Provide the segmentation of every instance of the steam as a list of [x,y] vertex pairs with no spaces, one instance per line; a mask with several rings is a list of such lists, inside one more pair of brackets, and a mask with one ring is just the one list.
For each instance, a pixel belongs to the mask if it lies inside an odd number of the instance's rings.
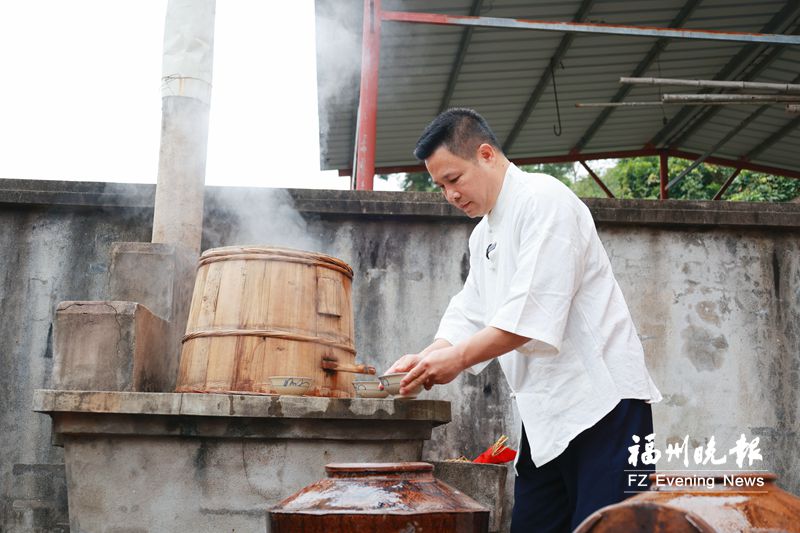
[[[317,67],[320,143],[320,162],[322,168],[341,167],[343,158],[349,168],[353,153],[342,154],[341,149],[352,149],[356,127],[360,85],[363,6],[361,2],[328,1],[316,3]],[[419,83],[420,75],[431,75],[424,51],[436,46],[434,42],[445,32],[454,31],[428,25],[382,22],[381,30],[380,70],[385,73],[402,63],[403,76],[395,76],[379,85],[380,105],[397,107],[397,97],[407,97],[412,86]],[[354,134],[348,141],[348,148],[338,147],[338,153],[328,153],[333,130],[346,128]],[[428,111],[422,111],[419,126],[420,132],[438,111],[437,103]],[[412,135],[401,152],[410,159],[416,137]],[[392,9],[400,11],[414,8],[400,3],[392,5]],[[413,46],[413,51],[399,43],[408,43]],[[452,54],[456,54],[457,45],[453,44]]]
[[342,120],[352,122],[352,129],[355,130],[356,116],[348,117],[337,116],[336,110],[351,109],[358,104],[361,46],[361,12],[362,6],[360,2],[334,2],[316,2],[317,78],[320,142],[320,164],[323,169],[328,167],[328,138],[332,127]]
[[283,189],[253,188],[230,188],[208,187],[207,191],[202,250],[224,246],[253,245],[275,246],[327,253],[319,237],[309,232],[308,224],[300,213],[295,209],[293,200],[289,192]]

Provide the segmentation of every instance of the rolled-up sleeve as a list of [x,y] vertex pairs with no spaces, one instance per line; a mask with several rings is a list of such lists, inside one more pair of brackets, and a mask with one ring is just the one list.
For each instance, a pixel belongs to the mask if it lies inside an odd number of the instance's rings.
[[[560,211],[555,207],[551,207],[541,216],[524,217],[521,222],[517,269],[497,310],[489,322],[490,326],[533,339],[518,350],[523,353],[546,352],[557,354],[560,350],[573,298],[583,273],[584,263],[582,240],[577,218],[569,215],[569,210]],[[536,349],[539,342],[549,345],[549,349]]]

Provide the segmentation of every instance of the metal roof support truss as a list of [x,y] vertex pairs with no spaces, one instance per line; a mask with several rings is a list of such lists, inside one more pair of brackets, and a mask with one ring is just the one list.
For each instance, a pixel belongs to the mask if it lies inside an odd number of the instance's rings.
[[751,123],[768,109],[768,106],[762,106],[750,114],[735,127],[731,129],[728,133],[709,150],[696,159],[693,163],[681,172],[681,173],[668,183],[667,189],[671,188],[680,181],[693,170],[702,164],[717,151]]
[[474,16],[458,16],[442,14],[414,12],[382,11],[382,16],[385,21],[420,23],[439,25],[456,25],[492,28],[521,29],[573,33],[635,36],[642,37],[666,38],[772,44],[785,45],[800,45],[800,37],[789,35],[742,32],[729,32],[706,30],[693,30],[591,23],[575,23]]
[[[355,156],[354,166],[356,174],[353,181],[357,189],[372,189],[375,167],[378,69],[381,21],[385,21],[494,28],[520,29],[586,34],[624,35],[668,39],[672,38],[766,44],[771,45],[800,45],[800,36],[763,33],[729,32],[702,30],[694,30],[573,22],[557,22],[476,16],[455,16],[443,14],[411,12],[382,11],[381,0],[364,0],[364,17],[362,41],[362,66]],[[448,103],[463,59],[456,60],[443,104]],[[690,12],[699,0],[688,0],[681,12]],[[556,54],[563,48],[565,53],[570,41],[564,39]],[[576,153],[572,159],[582,161],[591,158]],[[661,51],[662,46],[654,46],[654,57]],[[545,73],[539,83],[546,86],[547,77]],[[592,2],[585,0],[581,7],[588,6]],[[481,3],[476,0],[473,8]],[[466,47],[462,45],[462,52],[466,52]],[[583,14],[579,11],[576,17]]]
[[714,202],[720,200],[724,194],[742,170],[742,168],[736,168],[725,182],[718,191],[713,198]]
[[[661,38],[653,44],[651,48],[645,56],[633,70],[630,77],[638,77],[645,73],[649,68],[657,59],[670,42],[668,38]],[[610,107],[603,110],[589,127],[573,148],[573,151],[580,152],[588,143],[602,126],[608,119],[613,111],[614,107]],[[700,0],[688,0],[669,24],[670,28],[678,28],[683,25],[700,2]],[[621,103],[633,88],[629,85],[625,85],[619,88],[611,100],[612,103]]]
[[[550,59],[548,67],[543,72],[541,76],[518,118],[503,144],[503,149],[505,153],[509,153],[517,137],[524,127],[549,83],[554,68],[561,63],[573,41],[573,34],[566,33],[562,38],[554,54]],[[579,22],[585,19],[595,0],[583,0],[578,10],[573,18],[573,22]]]
[[[446,89],[439,108],[440,113],[449,108],[451,99],[454,92],[455,88],[471,39],[474,27],[466,27],[463,31],[456,58],[453,65]],[[470,12],[471,16],[477,16],[481,11],[483,0],[474,0]]]
[[[754,69],[747,73],[748,78],[753,78],[777,56],[779,50],[773,50],[759,62],[759,57],[768,47],[758,44],[750,43],[745,46],[714,76],[713,80],[726,80],[732,76],[737,77],[743,76],[742,72],[752,68],[755,62],[759,64]],[[687,123],[692,122],[689,117],[694,111],[692,107],[684,107],[671,118],[650,140],[646,145],[653,146],[658,146],[663,143],[667,146],[675,146],[676,135],[670,141],[665,141],[673,132],[681,126],[685,128]],[[782,9],[772,17],[768,23],[762,27],[762,31],[767,33],[784,31],[791,26],[791,22],[800,10],[800,3],[796,0],[787,0]],[[705,89],[701,93],[709,93],[712,89]]]

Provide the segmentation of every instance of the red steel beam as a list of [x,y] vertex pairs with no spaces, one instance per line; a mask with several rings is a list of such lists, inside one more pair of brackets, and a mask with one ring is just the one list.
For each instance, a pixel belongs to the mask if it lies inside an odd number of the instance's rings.
[[[663,151],[653,148],[644,148],[639,150],[615,151],[587,153],[575,153],[564,155],[511,159],[516,165],[531,164],[571,162],[605,159],[615,159],[650,156],[660,156]],[[710,164],[760,172],[800,179],[800,171],[753,163],[745,159],[732,159],[710,156],[704,161]],[[415,172],[426,171],[425,165],[420,164],[416,165],[408,165],[379,167],[374,170],[378,174],[387,174],[405,172]],[[703,155],[679,150],[668,150],[664,151],[666,156],[694,160]],[[339,169],[339,176],[345,176],[352,175],[352,169]]]
[[[705,158],[706,163],[737,168],[770,174],[800,179],[800,171],[793,170],[754,163],[744,159],[731,159],[713,156]],[[669,156],[693,160],[699,158],[703,155],[677,150],[668,150]]]
[[520,29],[576,33],[623,35],[645,37],[686,39],[793,45],[800,44],[800,36],[743,32],[733,32],[709,30],[691,30],[685,29],[591,23],[561,22],[521,19],[478,16],[461,16],[431,13],[387,11],[382,11],[382,20],[400,22],[421,23],[439,25],[456,25],[495,28]]
[[605,193],[609,198],[616,198],[613,194],[603,182],[596,174],[588,165],[584,160],[580,160],[580,164],[582,165],[592,178]]
[[587,153],[573,152],[565,155],[522,158],[515,158],[511,160],[517,165],[528,164],[553,163],[585,161],[604,159],[616,159],[657,155],[658,151],[653,148],[641,148],[643,149],[616,151],[597,152]]
[[357,190],[372,190],[375,170],[376,134],[378,86],[378,73],[380,49],[381,9],[381,0],[364,0],[364,10],[362,34],[362,54],[360,92],[359,98],[355,163],[356,168],[355,185]]
[[[598,152],[588,153],[573,153],[564,155],[552,156],[546,156],[523,158],[511,158],[512,162],[518,165],[522,165],[546,163],[576,162],[582,160],[587,161],[603,159],[617,159],[658,155],[659,152],[653,148],[644,148],[635,150]],[[410,165],[389,166],[379,167],[375,169],[376,174],[387,174],[405,172],[417,172],[426,171],[426,167],[422,164]],[[352,169],[338,169],[339,176],[348,176],[352,175]]]
[[668,153],[662,150],[659,154],[660,159],[659,163],[660,177],[660,199],[663,200],[668,199],[668,190],[667,186],[668,182]]
[[734,171],[725,182],[719,190],[715,195],[712,200],[716,201],[720,200],[729,187],[742,170],[742,168],[736,168]]

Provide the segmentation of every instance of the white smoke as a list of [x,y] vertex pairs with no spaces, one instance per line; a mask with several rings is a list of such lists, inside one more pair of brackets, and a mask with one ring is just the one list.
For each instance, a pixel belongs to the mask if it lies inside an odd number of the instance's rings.
[[[335,1],[316,2],[317,76],[320,141],[321,148],[320,159],[323,168],[342,165],[343,153],[329,153],[329,145],[342,140],[342,136],[332,139],[333,132],[344,129],[354,134],[348,141],[351,150],[355,139],[360,85],[362,47],[363,3]],[[419,24],[384,21],[381,25],[381,38],[379,71],[383,77],[379,82],[379,122],[381,108],[390,105],[397,108],[400,97],[405,101],[422,79],[432,74],[428,58],[429,50],[435,50],[443,34],[461,35],[461,29]],[[432,103],[429,110],[420,112],[419,131],[437,114],[439,101]],[[383,9],[425,11],[417,5],[407,6],[401,1]],[[413,135],[408,138],[407,154],[411,164],[411,153],[416,139]],[[453,43],[446,51],[456,54],[458,38]],[[352,153],[345,153],[347,168],[351,165]],[[402,75],[391,75],[399,71]]]
[[308,225],[302,215],[295,209],[292,197],[286,189],[208,187],[207,191],[202,249],[226,246],[263,245],[285,247],[314,252],[322,252],[324,247],[317,235],[310,233]]
[[361,12],[362,4],[358,2],[316,2],[317,79],[320,143],[321,147],[320,162],[323,168],[326,167],[328,138],[332,127],[341,122],[350,123],[354,132],[356,116],[344,116],[336,114],[336,110],[353,109],[358,105],[358,97],[360,78],[361,40]]

